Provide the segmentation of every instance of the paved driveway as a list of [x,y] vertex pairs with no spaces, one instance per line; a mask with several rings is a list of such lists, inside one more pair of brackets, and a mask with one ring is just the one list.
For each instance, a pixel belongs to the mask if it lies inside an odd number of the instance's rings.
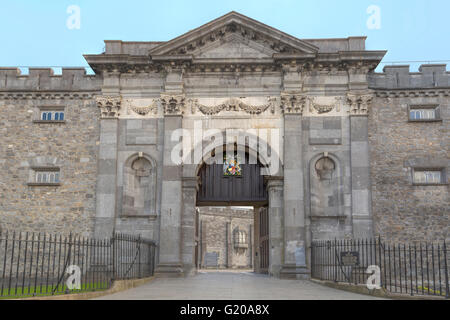
[[199,272],[196,276],[189,278],[158,278],[148,283],[136,288],[106,296],[98,298],[104,300],[151,300],[155,299],[168,300],[285,300],[360,300],[377,299],[370,296],[356,294],[326,287],[309,281],[289,280],[274,279],[264,275],[255,274],[250,272]]

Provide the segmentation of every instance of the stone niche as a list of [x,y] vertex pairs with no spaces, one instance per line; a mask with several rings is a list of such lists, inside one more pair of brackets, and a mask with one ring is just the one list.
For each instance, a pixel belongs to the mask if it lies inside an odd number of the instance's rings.
[[135,217],[150,216],[155,214],[155,202],[156,168],[150,159],[149,159],[141,155],[136,157],[133,157],[126,162],[123,172],[124,176],[123,183],[122,212],[121,217]]
[[342,195],[342,188],[340,184],[340,179],[337,161],[326,155],[311,162],[310,175],[310,192],[311,214],[311,218],[327,218],[334,217],[338,218],[340,215],[340,211]]

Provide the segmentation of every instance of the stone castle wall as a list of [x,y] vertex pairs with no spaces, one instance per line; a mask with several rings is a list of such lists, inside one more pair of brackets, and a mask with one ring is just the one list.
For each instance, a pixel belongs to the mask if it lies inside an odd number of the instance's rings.
[[[253,240],[253,218],[254,213],[253,209],[235,209],[229,208],[199,207],[199,220],[201,225],[201,229],[199,241],[202,243],[201,248],[203,258],[200,265],[207,267],[205,259],[206,254],[214,252],[218,254],[218,268],[252,268]],[[248,248],[238,248],[234,247],[233,231],[237,228],[244,230],[247,234]]]
[[[30,69],[29,75],[21,75],[17,69],[0,69],[0,76],[0,213],[0,229],[67,234],[71,233],[91,237],[93,230],[93,220],[95,216],[95,188],[97,176],[97,166],[99,135],[99,113],[93,95],[100,90],[100,81],[91,76],[86,76],[84,69],[64,69],[62,75],[53,77],[51,69]],[[59,168],[61,177],[60,185],[47,186],[43,185],[31,185],[34,181],[34,168],[49,168]],[[39,122],[40,108],[47,109],[54,108],[63,109],[65,113],[65,121],[57,123]]]
[[[369,115],[369,131],[371,170],[372,198],[375,233],[386,239],[396,241],[434,241],[448,239],[450,228],[450,198],[448,180],[450,165],[450,73],[445,71],[445,65],[423,65],[418,73],[409,73],[409,66],[386,67],[384,74],[372,74],[371,79],[371,87],[376,90],[372,109]],[[413,168],[444,168],[447,184],[437,185],[413,185]],[[430,122],[409,122],[408,115],[410,105],[438,105],[441,120]]]

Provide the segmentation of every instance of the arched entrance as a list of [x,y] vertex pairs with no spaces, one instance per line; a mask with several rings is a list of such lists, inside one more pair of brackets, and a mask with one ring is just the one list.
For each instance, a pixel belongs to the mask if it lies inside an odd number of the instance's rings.
[[[198,171],[198,188],[196,196],[196,207],[253,207],[253,227],[245,233],[245,237],[227,222],[225,226],[225,236],[224,243],[226,256],[221,260],[227,268],[231,267],[231,261],[232,253],[237,250],[247,251],[253,270],[259,273],[268,273],[269,261],[269,223],[268,206],[269,200],[267,188],[267,181],[263,174],[263,167],[256,154],[254,157],[248,149],[244,152],[237,152],[236,147],[227,153],[224,145],[223,153],[215,157],[214,161],[204,162]],[[208,257],[212,255],[207,251],[204,239],[205,227],[204,223],[200,225],[197,210],[196,223],[196,235],[195,258],[197,268],[204,267],[208,264]],[[235,243],[243,238],[247,241],[243,244]]]

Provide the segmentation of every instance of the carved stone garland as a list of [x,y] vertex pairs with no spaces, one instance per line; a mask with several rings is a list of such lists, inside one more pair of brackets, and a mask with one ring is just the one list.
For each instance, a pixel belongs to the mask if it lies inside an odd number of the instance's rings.
[[96,101],[98,106],[101,110],[101,118],[116,118],[120,116],[121,101],[121,97],[119,96],[100,96],[95,99],[97,100]]
[[158,99],[153,101],[153,103],[149,105],[145,106],[136,106],[132,104],[132,100],[128,99],[126,101],[128,105],[128,110],[130,110],[140,116],[146,116],[151,113],[156,114],[158,109],[158,104],[157,106]]
[[198,103],[197,99],[190,100],[192,107],[192,111],[194,114],[197,108],[202,114],[207,115],[214,115],[219,113],[224,110],[227,111],[237,111],[242,110],[250,114],[255,115],[260,114],[266,111],[270,107],[272,107],[270,112],[274,113],[274,106],[275,100],[272,98],[268,98],[269,103],[259,106],[248,105],[239,99],[235,98],[232,98],[227,100],[223,103],[216,106],[206,106]]

